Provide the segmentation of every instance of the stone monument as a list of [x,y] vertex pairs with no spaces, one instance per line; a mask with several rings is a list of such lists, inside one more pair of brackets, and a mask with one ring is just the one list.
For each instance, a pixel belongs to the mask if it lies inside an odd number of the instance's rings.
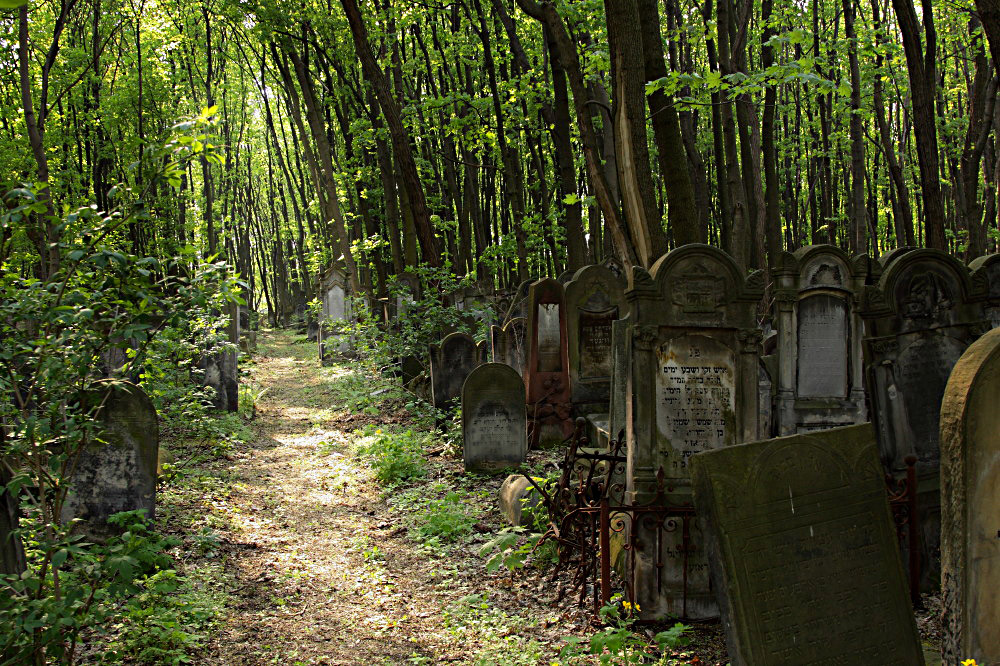
[[461,398],[463,385],[470,372],[484,361],[484,346],[477,345],[471,336],[463,333],[452,333],[445,337],[439,345],[432,345],[430,349],[430,367],[432,399],[434,406],[440,409],[450,409],[455,401]]
[[982,666],[1000,664],[1000,533],[1000,330],[994,329],[972,344],[957,362],[948,381],[941,410],[941,556],[944,640],[941,647],[945,666],[959,665],[964,659],[974,659]]
[[863,254],[851,260],[845,252],[833,246],[817,245],[800,248],[795,254],[783,252],[773,273],[777,284],[775,295],[778,323],[778,374],[773,378],[777,383],[777,408],[778,434],[785,435],[868,421],[863,381],[862,324],[857,298],[878,265]]
[[921,666],[924,661],[903,571],[872,428],[867,424],[818,431],[700,453],[691,459],[696,505],[708,535],[709,558],[732,666],[835,664]]
[[1000,254],[991,254],[976,259],[969,264],[969,268],[972,274],[973,281],[981,291],[985,292],[986,298],[984,305],[985,316],[989,321],[992,328],[1000,327]]
[[940,552],[939,416],[946,383],[953,367],[966,348],[989,328],[982,309],[982,291],[975,288],[966,267],[946,253],[929,249],[896,250],[884,259],[884,269],[877,286],[866,287],[862,312],[865,322],[864,353],[872,421],[878,437],[881,458],[888,473],[901,477],[905,474],[905,457],[915,455],[918,480],[918,506],[921,524],[921,589],[936,588],[939,577]]
[[526,387],[528,410],[530,441],[532,447],[557,445],[573,433],[573,424],[571,413],[566,309],[562,284],[553,279],[545,278],[532,284],[528,291],[528,339],[526,368],[523,374]]
[[466,470],[496,471],[522,464],[526,461],[527,454],[525,388],[520,375],[508,365],[497,363],[487,363],[477,367],[469,373],[462,390],[462,401],[463,457]]
[[[757,439],[758,429],[759,329],[754,315],[763,293],[763,274],[758,272],[747,277],[728,254],[711,246],[690,243],[662,256],[649,272],[634,268],[626,296],[630,305],[626,389],[624,397],[624,422],[627,440],[627,501],[640,506],[659,499],[669,506],[689,506],[692,502],[688,462],[694,454]],[[690,620],[717,616],[717,606],[709,586],[708,567],[700,532],[694,528],[689,544],[694,549],[682,558],[679,547],[685,545],[678,531],[640,534],[641,547],[629,554],[635,558],[633,585],[645,617],[678,616],[685,612]],[[658,476],[661,469],[666,493],[660,498]]]
[[81,450],[71,477],[71,488],[62,509],[62,521],[79,518],[85,521],[83,529],[91,538],[103,539],[114,531],[107,521],[110,516],[119,512],[145,509],[147,518],[154,518],[155,504],[156,470],[159,447],[158,415],[148,396],[138,387],[126,382],[119,382],[114,385],[104,385],[93,398],[105,401],[98,411],[99,429],[96,434],[102,441],[93,441]]

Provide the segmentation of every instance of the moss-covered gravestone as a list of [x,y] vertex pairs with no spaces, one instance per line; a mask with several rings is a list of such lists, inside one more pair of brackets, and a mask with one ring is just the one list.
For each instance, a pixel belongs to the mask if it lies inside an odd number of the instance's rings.
[[62,511],[63,521],[79,518],[85,521],[82,530],[91,537],[101,539],[114,531],[107,519],[114,513],[144,509],[148,518],[154,517],[155,503],[156,469],[159,444],[157,413],[148,396],[137,386],[122,381],[101,391],[94,398],[104,402],[98,413],[100,428],[96,435],[101,441],[92,442],[80,452],[71,479],[71,488]]
[[704,521],[713,586],[719,603],[732,666],[754,666],[816,664],[904,666],[921,666],[924,662],[909,598],[874,436],[870,423],[718,449],[694,455],[691,466],[696,508]]
[[956,364],[948,381],[941,410],[941,548],[944,639],[942,649],[945,665],[952,666],[973,658],[981,665],[1000,665],[1000,503],[1000,329],[994,329],[970,346]]
[[519,374],[508,365],[497,363],[486,363],[472,370],[465,381],[462,392],[462,422],[464,446],[464,461],[466,470],[499,470],[520,465],[526,461],[527,450],[525,391],[524,384]]

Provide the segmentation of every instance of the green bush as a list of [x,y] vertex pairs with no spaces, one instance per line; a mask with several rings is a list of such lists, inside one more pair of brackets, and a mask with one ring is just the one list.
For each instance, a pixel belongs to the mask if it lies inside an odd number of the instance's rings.
[[477,520],[476,516],[468,512],[466,498],[458,492],[450,492],[442,498],[427,501],[424,506],[424,511],[419,516],[415,532],[418,539],[428,545],[437,545],[453,543],[471,532],[473,526]]
[[379,428],[370,433],[371,441],[359,447],[359,453],[367,459],[377,478],[383,484],[392,485],[426,476],[426,466],[423,445],[428,435],[419,435],[411,430],[396,433],[384,432]]

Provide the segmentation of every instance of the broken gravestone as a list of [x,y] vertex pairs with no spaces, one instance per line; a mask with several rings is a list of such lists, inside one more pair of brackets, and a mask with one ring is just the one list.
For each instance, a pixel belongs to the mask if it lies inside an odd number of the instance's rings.
[[731,664],[740,666],[819,664],[921,666],[924,661],[905,580],[872,427],[866,423],[698,453],[692,460],[696,507],[705,526],[714,587],[719,601]]
[[466,470],[494,471],[517,466],[525,462],[527,453],[525,395],[523,380],[508,364],[486,363],[472,370],[465,381],[462,391],[462,401],[463,457]]
[[948,381],[941,410],[941,557],[944,637],[942,648],[944,664],[951,666],[972,658],[980,665],[1000,664],[1000,533],[1000,330],[994,329],[971,345],[956,364]]
[[100,441],[92,441],[80,450],[78,459],[72,471],[71,487],[62,510],[63,522],[76,518],[83,519],[83,531],[92,538],[102,539],[114,532],[107,519],[114,513],[144,509],[147,518],[154,518],[157,456],[159,449],[159,434],[156,410],[149,398],[138,386],[125,382],[104,384],[93,399],[105,401],[96,413],[100,428],[94,433]]

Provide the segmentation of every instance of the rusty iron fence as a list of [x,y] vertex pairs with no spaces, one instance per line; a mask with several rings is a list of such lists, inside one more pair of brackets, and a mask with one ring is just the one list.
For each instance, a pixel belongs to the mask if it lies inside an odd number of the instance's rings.
[[[698,546],[690,537],[697,512],[692,504],[671,504],[666,500],[671,488],[666,487],[662,467],[657,476],[657,490],[653,499],[644,505],[626,502],[624,478],[626,459],[623,433],[611,440],[606,450],[589,449],[584,419],[577,419],[573,435],[565,441],[568,445],[558,481],[548,489],[529,479],[541,495],[550,517],[549,525],[540,542],[551,540],[557,542],[559,557],[552,579],[571,572],[570,594],[577,594],[580,607],[591,605],[595,619],[617,590],[630,603],[636,603],[637,595],[634,587],[636,558],[631,555],[639,550],[655,552],[655,584],[659,590],[666,562],[663,556],[665,540],[669,537],[682,565],[682,619],[687,615],[688,561]],[[901,548],[907,563],[911,601],[919,606],[920,552],[916,484],[915,459],[908,459],[904,478],[886,477],[888,498]],[[621,556],[621,566],[615,568],[611,553],[617,548]]]

